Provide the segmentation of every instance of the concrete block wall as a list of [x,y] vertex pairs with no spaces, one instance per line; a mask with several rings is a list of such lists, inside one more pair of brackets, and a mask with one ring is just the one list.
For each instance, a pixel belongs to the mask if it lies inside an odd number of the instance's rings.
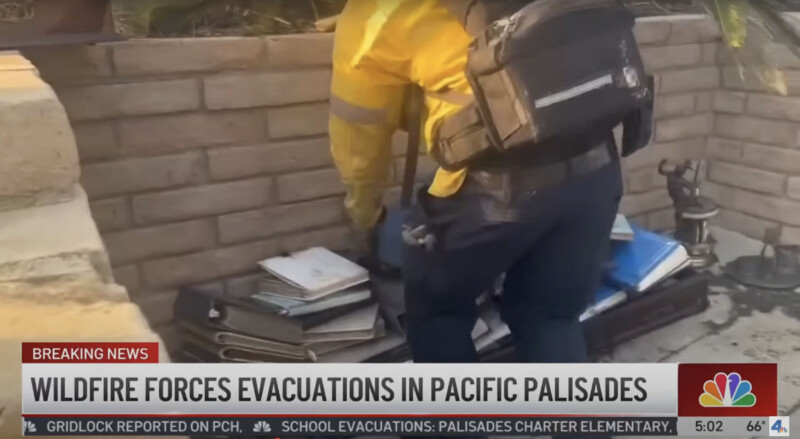
[[[87,47],[32,50],[27,53],[63,101],[76,135],[82,171],[81,181],[90,198],[92,210],[110,254],[116,280],[125,286],[163,337],[170,339],[171,304],[180,285],[205,284],[236,294],[254,283],[257,259],[317,244],[340,250],[350,245],[352,236],[342,209],[343,188],[332,164],[326,135],[332,42],[330,33],[287,36],[141,40]],[[663,229],[671,227],[671,203],[654,166],[663,158],[680,159],[700,157],[713,124],[712,97],[719,84],[719,68],[715,65],[718,34],[709,22],[697,19],[641,20],[635,29],[648,69],[658,76],[659,98],[655,145],[626,160],[624,212],[644,226]],[[397,201],[403,170],[404,138],[399,134],[393,147],[396,158],[386,202]],[[419,174],[435,169],[431,160],[422,158]]]
[[[201,284],[236,293],[253,284],[257,260],[314,245],[344,250],[354,242],[342,208],[344,190],[332,165],[327,134],[328,103],[333,39],[331,33],[264,38],[254,37],[142,40],[85,47],[32,50],[26,53],[49,83],[53,85],[68,114],[77,139],[81,168],[81,181],[91,201],[91,208],[110,256],[116,281],[124,285],[163,337],[171,340],[172,303],[178,286]],[[401,137],[395,155],[403,155]],[[388,195],[397,197],[396,187]]]
[[[722,81],[720,89],[714,94],[714,107],[716,114],[713,135],[709,138],[708,153],[711,163],[705,190],[724,207],[716,221],[720,226],[741,232],[757,239],[764,239],[764,230],[776,227],[782,228],[782,239],[785,243],[800,244],[800,150],[800,59],[787,46],[765,43],[760,51],[745,53],[739,57],[754,67],[772,65],[782,69],[789,96],[781,96],[767,89],[755,76],[755,70],[748,69],[743,72],[737,67],[731,52],[727,50],[720,51],[718,59],[722,69]],[[763,40],[763,36],[753,29],[748,37]]]
[[652,144],[624,160],[625,195],[620,209],[635,223],[654,230],[667,230],[674,226],[674,210],[666,189],[666,178],[658,174],[658,164],[665,159],[673,161],[694,160],[703,158],[706,143],[714,125],[713,96],[720,83],[720,71],[716,61],[720,35],[715,25],[711,21],[699,16],[689,17],[647,18],[638,20],[635,30],[646,69],[655,76],[657,89],[655,130]]

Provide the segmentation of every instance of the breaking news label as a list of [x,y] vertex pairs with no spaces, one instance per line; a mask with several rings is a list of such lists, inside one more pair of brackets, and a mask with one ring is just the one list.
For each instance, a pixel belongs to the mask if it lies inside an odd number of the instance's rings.
[[157,343],[24,343],[22,349],[22,430],[26,436],[84,435],[121,436],[257,436],[261,437],[393,435],[412,436],[552,435],[667,436],[790,436],[790,418],[777,416],[777,364],[338,364],[280,363],[234,364],[227,363],[189,364],[160,363]]

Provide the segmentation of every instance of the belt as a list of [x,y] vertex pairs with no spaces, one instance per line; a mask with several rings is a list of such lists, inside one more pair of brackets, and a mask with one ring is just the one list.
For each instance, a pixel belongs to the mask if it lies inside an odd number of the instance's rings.
[[493,192],[514,193],[535,191],[563,183],[570,179],[601,169],[616,159],[617,153],[613,143],[604,142],[586,152],[571,158],[554,163],[535,166],[509,169],[485,170],[470,170],[467,175],[482,189]]

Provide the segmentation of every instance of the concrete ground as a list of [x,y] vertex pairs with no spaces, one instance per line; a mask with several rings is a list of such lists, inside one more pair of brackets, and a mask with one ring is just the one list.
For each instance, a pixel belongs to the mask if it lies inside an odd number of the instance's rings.
[[[800,291],[759,291],[742,287],[719,275],[712,283],[710,294],[710,306],[705,312],[682,320],[619,346],[613,353],[602,360],[608,362],[778,362],[779,384],[778,394],[780,415],[790,415],[794,429],[800,428]],[[761,250],[761,243],[734,232],[714,228],[713,233],[718,242],[717,251],[722,265],[740,256],[758,254]]]
[[[778,396],[779,414],[791,416],[793,428],[800,425],[800,291],[761,291],[742,287],[720,275],[712,283],[710,294],[710,306],[705,312],[685,319],[631,341],[617,348],[613,354],[603,360],[611,362],[773,362],[778,364]],[[717,250],[721,266],[740,256],[758,254],[763,244],[739,234],[715,228],[713,232],[718,242]]]

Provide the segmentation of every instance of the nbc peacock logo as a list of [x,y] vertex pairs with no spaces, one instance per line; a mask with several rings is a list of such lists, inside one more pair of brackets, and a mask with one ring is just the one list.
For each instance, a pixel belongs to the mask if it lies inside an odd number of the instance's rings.
[[699,401],[700,405],[704,407],[753,407],[756,402],[756,397],[752,392],[752,386],[750,382],[746,380],[742,380],[739,373],[734,372],[729,374],[721,373],[717,373],[712,380],[706,381],[703,387],[704,393],[700,396]]

